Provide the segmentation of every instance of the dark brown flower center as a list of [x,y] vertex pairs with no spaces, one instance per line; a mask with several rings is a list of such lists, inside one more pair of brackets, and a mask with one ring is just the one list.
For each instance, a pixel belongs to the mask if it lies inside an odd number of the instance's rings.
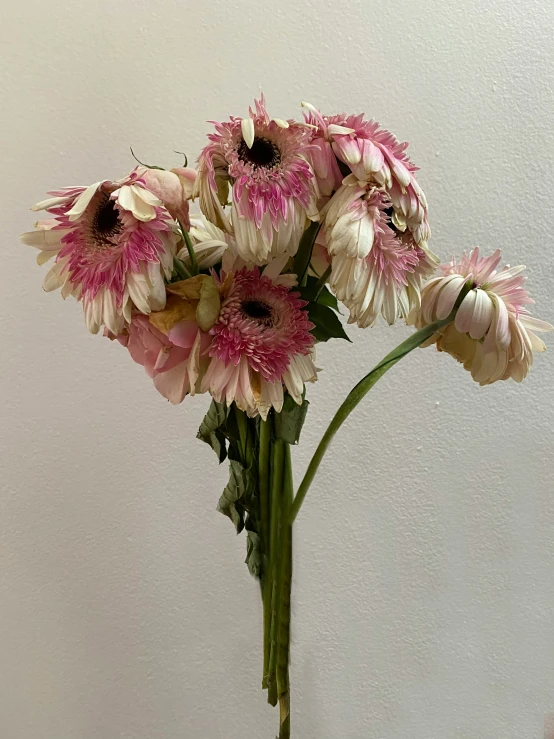
[[109,245],[113,244],[113,237],[117,236],[121,231],[122,227],[118,211],[113,200],[111,200],[107,194],[102,193],[101,199],[97,207],[92,224],[92,234],[94,239],[98,245]]
[[262,137],[255,137],[251,148],[249,148],[243,138],[238,146],[238,155],[242,162],[251,164],[255,168],[261,167],[264,168],[271,168],[279,164],[281,160],[281,155],[277,146],[271,141]]
[[261,300],[255,299],[246,299],[241,302],[241,312],[244,317],[251,319],[264,326],[269,327],[273,325],[274,319],[272,307],[268,304]]

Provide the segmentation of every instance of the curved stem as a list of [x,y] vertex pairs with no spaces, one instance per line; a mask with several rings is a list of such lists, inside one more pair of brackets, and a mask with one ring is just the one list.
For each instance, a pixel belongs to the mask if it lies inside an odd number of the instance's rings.
[[403,357],[430,338],[436,331],[450,323],[455,318],[456,309],[446,318],[432,323],[413,334],[392,351],[367,375],[354,387],[337,411],[322,438],[315,452],[299,487],[290,512],[290,521],[294,521],[300,509],[321,462],[335,434],[353,410],[380,378],[395,364]]

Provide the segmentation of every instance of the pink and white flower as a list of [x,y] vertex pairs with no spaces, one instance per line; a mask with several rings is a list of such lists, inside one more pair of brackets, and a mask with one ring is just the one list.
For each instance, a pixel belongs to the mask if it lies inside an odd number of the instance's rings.
[[[427,216],[427,204],[425,196],[415,177],[416,168],[406,154],[408,143],[400,143],[392,133],[383,128],[375,121],[365,121],[363,115],[346,115],[324,116],[312,106],[304,103],[307,110],[305,120],[313,129],[310,157],[322,194],[329,195],[339,188],[346,167],[346,175],[350,171],[361,182],[367,182],[383,189],[388,195],[391,205],[391,220],[394,228],[400,232],[410,231],[417,246],[426,251],[430,232]],[[334,162],[334,155],[340,161]]]
[[133,317],[127,329],[115,337],[129,352],[134,361],[143,366],[159,392],[173,404],[181,403],[187,394],[193,395],[198,392],[203,369],[208,365],[205,356],[212,337],[201,331],[194,320],[186,320],[176,323],[166,334],[154,326],[148,316],[136,313]]
[[[318,220],[316,181],[311,167],[306,158],[311,136],[310,129],[303,124],[269,117],[263,95],[250,110],[247,118],[232,117],[228,122],[215,123],[216,131],[208,136],[210,141],[199,157],[196,190],[202,211],[215,225],[235,235],[239,255],[247,262],[261,264],[267,262],[271,256],[295,253],[307,219]],[[223,207],[227,202],[229,185],[232,193],[230,218]]]
[[534,333],[553,330],[554,326],[531,316],[525,306],[534,302],[524,287],[523,266],[498,268],[501,258],[500,249],[488,257],[481,257],[476,247],[469,254],[464,253],[460,259],[441,266],[442,275],[431,280],[423,289],[421,309],[411,316],[410,321],[418,328],[448,317],[463,291],[467,291],[457,310],[454,321],[434,334],[424,345],[436,344],[437,349],[451,354],[470,372],[474,380],[482,386],[511,378],[519,383],[526,377],[533,362],[533,352],[542,352],[547,347]]
[[166,297],[164,279],[171,276],[178,241],[172,216],[180,218],[188,225],[188,206],[179,177],[175,174],[140,167],[119,182],[101,181],[87,187],[71,187],[49,192],[52,197],[33,206],[32,210],[47,210],[52,218],[38,222],[36,231],[22,234],[22,241],[41,250],[38,259],[40,265],[53,257],[56,261],[44,280],[44,289],[48,291],[60,288],[64,298],[70,295],[83,302],[85,319],[89,330],[96,334],[103,324],[116,335],[130,319],[133,306],[144,314],[164,308]]
[[419,306],[420,291],[423,280],[432,274],[434,267],[425,252],[418,246],[409,230],[403,233],[393,228],[390,215],[392,208],[388,193],[380,187],[359,181],[354,175],[349,175],[324,209],[324,230],[327,249],[331,257],[330,287],[350,311],[349,323],[357,322],[362,327],[372,326],[381,314],[390,325],[400,317],[406,318],[411,310]]
[[217,402],[234,403],[251,416],[261,415],[264,420],[272,407],[279,413],[282,408],[286,389],[296,402],[301,405],[305,382],[316,380],[317,371],[313,361],[314,339],[310,332],[312,326],[304,309],[305,303],[293,289],[296,284],[296,275],[280,274],[284,259],[276,259],[261,272],[257,267],[251,269],[243,268],[224,277],[222,284],[223,297],[219,319],[210,331],[213,337],[209,353],[212,359],[202,382],[202,390],[208,390]]

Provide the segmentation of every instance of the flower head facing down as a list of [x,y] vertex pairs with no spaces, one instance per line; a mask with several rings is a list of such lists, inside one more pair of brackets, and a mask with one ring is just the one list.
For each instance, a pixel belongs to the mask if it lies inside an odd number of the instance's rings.
[[[258,264],[266,262],[273,256],[285,253],[294,254],[308,218],[317,219],[315,177],[306,156],[311,134],[309,128],[302,124],[268,117],[263,95],[249,111],[249,117],[242,119],[233,116],[228,122],[215,123],[216,131],[208,136],[210,142],[200,154],[196,189],[202,211],[215,225],[229,232],[234,231],[239,254],[245,261]],[[227,201],[229,186],[231,190],[231,219],[223,208]]]
[[210,336],[199,329],[192,309],[189,316],[183,315],[180,320],[164,332],[156,326],[155,314],[147,316],[138,313],[133,316],[129,325],[124,332],[114,337],[127,348],[133,360],[144,367],[149,377],[151,377],[157,390],[173,404],[181,403],[187,394],[194,395],[199,389],[199,381],[207,363],[203,358],[210,344]]
[[272,406],[280,413],[284,399],[284,387],[299,405],[302,401],[304,382],[316,380],[316,369],[312,359],[314,339],[310,331],[313,327],[304,308],[306,304],[292,288],[296,283],[295,275],[279,275],[283,260],[275,260],[261,273],[257,267],[253,269],[243,268],[226,276],[221,285],[222,296],[221,313],[211,332],[213,340],[208,353],[212,358],[201,388],[210,391],[216,401],[230,404],[233,400],[240,409],[253,416],[259,414],[265,418]]
[[417,169],[406,154],[408,143],[400,143],[392,133],[373,120],[364,120],[364,114],[325,116],[312,106],[304,103],[307,110],[304,117],[313,130],[310,156],[322,195],[331,195],[341,184],[344,169],[354,175],[358,181],[370,183],[386,192],[390,200],[392,224],[400,232],[410,231],[417,246],[426,251],[430,233],[427,216],[427,204],[425,196],[415,177]]
[[324,209],[324,231],[327,249],[331,258],[330,287],[350,311],[349,323],[356,322],[362,327],[372,326],[381,314],[390,325],[400,317],[406,318],[412,308],[418,307],[422,281],[432,274],[434,267],[426,254],[417,244],[409,231],[401,232],[396,229],[391,218],[392,206],[389,194],[380,187],[358,181],[354,175],[349,175]]
[[449,317],[465,287],[467,291],[458,308],[454,321],[433,335],[425,345],[436,344],[438,350],[452,354],[472,375],[473,379],[481,385],[512,378],[518,383],[526,377],[533,362],[533,352],[542,352],[547,347],[534,333],[553,330],[553,326],[530,315],[525,306],[534,303],[524,286],[523,266],[498,268],[501,257],[499,249],[488,257],[481,257],[476,247],[468,254],[441,267],[442,275],[431,280],[423,289],[421,308],[410,317],[410,321],[420,328],[436,320]]
[[[38,231],[22,234],[22,241],[41,250],[38,259],[41,264],[54,256],[56,262],[44,280],[45,291],[61,288],[63,298],[72,295],[83,303],[85,318],[89,330],[95,334],[103,324],[116,335],[130,319],[133,307],[146,314],[164,307],[166,296],[164,278],[170,278],[178,240],[170,211],[188,223],[188,206],[180,194],[180,177],[170,172],[161,173],[141,167],[119,182],[103,181],[87,187],[66,188],[51,192],[52,197],[34,206],[33,210],[46,209],[53,218],[37,223]],[[159,196],[168,196],[167,207]]]

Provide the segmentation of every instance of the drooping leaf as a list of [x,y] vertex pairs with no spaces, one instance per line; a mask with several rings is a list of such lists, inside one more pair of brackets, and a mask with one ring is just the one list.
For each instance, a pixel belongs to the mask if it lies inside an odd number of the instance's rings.
[[309,320],[315,325],[311,332],[317,340],[323,342],[333,338],[341,338],[350,341],[336,313],[328,306],[317,303],[310,303],[307,308]]
[[235,527],[238,534],[243,530],[245,521],[245,504],[248,498],[252,495],[251,476],[241,463],[233,459],[229,459],[229,480],[220,498],[217,506],[217,510],[230,518]]
[[209,410],[203,420],[198,432],[197,437],[210,445],[219,458],[219,463],[223,462],[227,455],[226,438],[224,430],[227,414],[225,405],[212,400]]
[[251,574],[256,578],[260,579],[262,572],[262,560],[263,562],[262,553],[260,547],[260,537],[255,531],[247,531],[247,552],[245,561]]
[[281,413],[274,413],[274,431],[276,437],[290,444],[297,444],[299,440],[301,431],[307,412],[309,404],[307,400],[303,400],[302,404],[298,405],[291,396],[287,392]]

